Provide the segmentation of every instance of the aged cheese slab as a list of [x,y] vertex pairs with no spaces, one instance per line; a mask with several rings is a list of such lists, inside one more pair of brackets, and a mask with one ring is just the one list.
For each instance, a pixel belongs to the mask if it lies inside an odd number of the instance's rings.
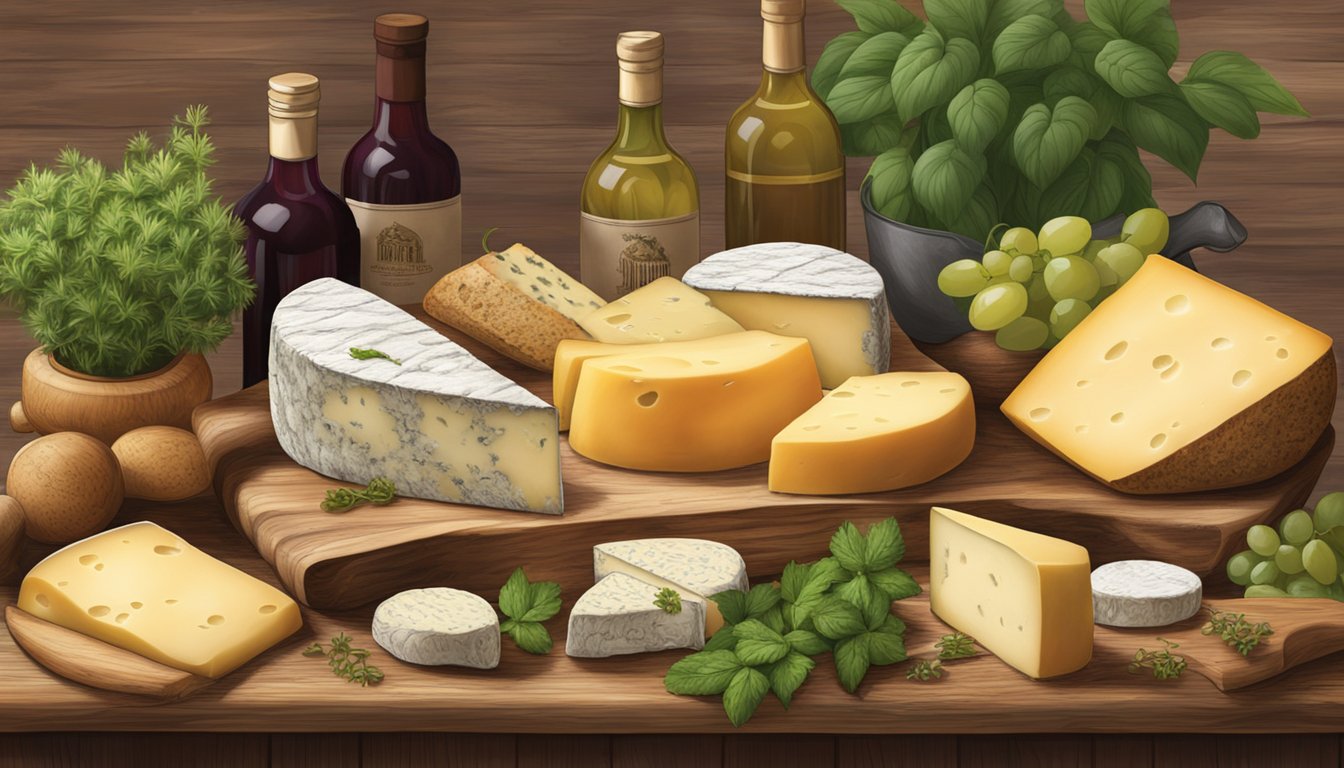
[[[365,291],[333,279],[322,279],[303,286],[281,300],[274,313],[270,353],[271,413],[278,443],[295,462],[327,476],[362,485],[378,475],[392,479],[400,496],[560,515],[563,507],[557,417],[554,408],[402,310]],[[394,359],[355,359],[351,349],[373,349]]]
[[570,614],[565,649],[568,656],[594,658],[650,652],[678,648],[700,649],[704,644],[705,607],[701,601],[683,599],[681,612],[670,613],[655,605],[655,598],[661,588],[624,573],[614,572],[603,578],[576,601]]
[[683,601],[696,601],[705,604],[705,636],[711,635],[723,626],[724,621],[716,603],[708,598],[722,591],[749,589],[746,565],[741,555],[731,547],[717,542],[691,538],[658,538],[608,542],[593,547],[593,571],[595,580],[600,580],[613,573],[624,573],[660,588],[670,587],[682,594]]
[[1189,570],[1164,562],[1149,560],[1128,560],[1108,563],[1097,568],[1091,575],[1094,620],[1098,624],[1120,627],[1162,627],[1177,623],[1198,613],[1203,596],[1201,579]]
[[744,330],[737,322],[713,306],[707,297],[672,277],[662,277],[578,319],[581,327],[599,341],[618,344],[632,344],[695,340]]
[[424,665],[451,665],[485,669],[497,667],[500,657],[501,638],[498,617],[491,604],[477,595],[453,588],[436,587],[402,591],[382,602],[375,611],[372,622],[372,634],[377,643],[395,657],[406,662]]

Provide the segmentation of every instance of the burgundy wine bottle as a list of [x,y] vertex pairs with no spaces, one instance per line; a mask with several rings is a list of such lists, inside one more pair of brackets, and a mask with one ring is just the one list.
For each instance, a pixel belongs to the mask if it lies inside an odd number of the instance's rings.
[[247,225],[246,260],[257,289],[257,299],[245,310],[243,320],[244,369],[243,386],[250,386],[267,378],[270,334],[273,313],[280,300],[295,288],[321,277],[333,277],[354,285],[359,285],[359,233],[354,216],[342,199],[326,187],[320,178],[317,157],[317,113],[320,94],[318,79],[310,74],[286,73],[269,79],[269,164],[263,181],[236,203],[235,214]]
[[396,13],[379,16],[375,21],[376,61],[376,96],[373,126],[349,151],[343,169],[343,192],[361,230],[361,286],[394,304],[419,304],[430,287],[444,274],[462,265],[460,162],[450,146],[430,131],[426,106],[425,52],[429,24],[424,16]]

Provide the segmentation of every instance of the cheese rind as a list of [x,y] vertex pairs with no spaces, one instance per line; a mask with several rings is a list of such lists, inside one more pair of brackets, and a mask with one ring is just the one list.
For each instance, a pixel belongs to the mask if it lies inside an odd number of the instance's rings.
[[574,399],[568,444],[580,455],[607,464],[632,469],[672,472],[718,471],[763,462],[769,458],[771,440],[777,432],[821,398],[820,384],[807,340],[753,331],[740,334],[732,346],[702,346],[695,342],[684,343],[671,350],[657,350],[589,359],[583,363]]
[[688,285],[706,294],[717,308],[748,329],[807,338],[811,343],[824,387],[832,389],[851,377],[886,373],[890,362],[890,318],[882,278],[867,262],[844,252],[819,245],[787,242],[748,245],[715,254],[689,269],[682,279]]
[[773,437],[768,483],[771,491],[799,494],[851,494],[893,490],[927,482],[955,468],[970,455],[975,440],[975,413],[970,386],[960,374],[938,372],[930,373],[894,373],[850,378]]
[[1028,435],[1105,484],[1129,493],[1172,493],[1233,487],[1270,478],[1303,459],[1329,423],[1336,399],[1337,375],[1330,337],[1161,256],[1150,256],[1134,277],[1095,310],[1036,366],[1005,401],[1001,410]]
[[933,613],[954,628],[974,637],[977,642],[1009,665],[1037,680],[1067,674],[1086,666],[1092,655],[1093,621],[1089,557],[1087,551],[1076,544],[935,506],[930,514],[930,600]]
[[1097,624],[1121,627],[1163,627],[1185,620],[1199,612],[1202,601],[1202,582],[1194,573],[1175,565],[1152,560],[1131,560],[1108,563],[1099,567],[1091,575],[1094,619]]
[[[393,481],[399,495],[480,506],[554,514],[563,511],[556,410],[408,314],[365,291],[329,278],[302,286],[280,302],[274,314],[270,353],[270,407],[276,434],[282,448],[295,462],[322,474],[359,485],[381,475]],[[373,348],[401,361],[351,358],[350,348]]]
[[596,545],[593,550],[594,580],[598,581],[613,573],[623,573],[660,589],[666,587],[675,589],[683,596],[683,603],[689,600],[704,604],[705,619],[704,637],[711,636],[723,626],[724,620],[712,596],[728,590],[749,590],[745,563],[740,554],[729,546],[709,540],[680,538],[658,538],[609,542]]
[[178,536],[150,522],[139,522],[109,530],[66,547],[40,561],[25,577],[20,588],[18,607],[34,616],[180,670],[214,679],[227,674],[298,630],[302,623],[298,605],[281,591],[203,553]]
[[707,297],[672,277],[662,277],[580,318],[579,325],[598,341],[616,344],[636,344],[694,340],[743,331],[742,326],[712,305]]
[[656,606],[654,600],[660,588],[646,583],[624,573],[616,572],[605,577],[576,600],[570,615],[566,643],[566,654],[573,657],[596,658],[680,648],[700,649],[704,644],[704,603],[683,599],[680,613],[671,614]]
[[373,640],[395,657],[406,662],[425,665],[452,665],[483,669],[495,668],[499,663],[501,642],[499,622],[493,606],[482,598],[469,592],[448,588],[427,588],[403,591],[382,602],[375,611],[372,622]]
[[551,370],[556,346],[563,339],[585,339],[589,336],[576,324],[579,318],[603,306],[605,302],[586,287],[522,244],[516,243],[505,251],[488,253],[441,278],[424,297],[424,308],[432,317],[462,330],[481,342],[516,361],[539,370]]

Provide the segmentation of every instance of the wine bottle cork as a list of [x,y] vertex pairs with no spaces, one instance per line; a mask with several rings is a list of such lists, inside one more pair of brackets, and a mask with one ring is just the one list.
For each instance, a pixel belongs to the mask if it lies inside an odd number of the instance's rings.
[[620,72],[619,89],[619,100],[628,106],[643,107],[659,104],[662,100],[664,41],[660,33],[652,31],[631,31],[618,34],[617,51]]
[[291,72],[272,76],[268,84],[269,140],[271,156],[281,160],[297,161],[309,159],[317,155],[317,117],[320,98],[320,84],[317,77],[307,73]]

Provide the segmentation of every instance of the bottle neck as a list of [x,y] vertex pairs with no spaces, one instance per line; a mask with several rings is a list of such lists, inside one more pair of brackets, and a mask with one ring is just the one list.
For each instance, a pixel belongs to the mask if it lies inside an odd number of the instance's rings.
[[380,101],[399,102],[423,102],[426,95],[425,41],[407,45],[393,45],[379,41],[377,45],[376,82],[376,95]]
[[618,149],[633,150],[648,147],[662,148],[666,146],[661,104],[656,104],[649,106],[632,106],[622,102],[619,107],[617,131],[615,143]]
[[299,160],[291,160],[279,158],[273,155],[270,159],[264,181],[272,187],[299,196],[308,196],[316,193],[323,188],[319,171],[319,166],[316,156]]
[[376,99],[373,131],[376,137],[383,141],[391,141],[401,137],[414,137],[423,136],[429,133],[426,102],[422,99],[414,101],[395,101],[386,99],[380,95]]
[[802,20],[791,22],[780,22],[765,20],[764,25],[762,57],[764,68],[769,72],[784,74],[804,71],[806,66],[803,29]]
[[310,115],[301,117],[282,117],[271,114],[269,118],[269,150],[272,158],[287,161],[301,161],[316,158],[318,145],[317,136],[317,114],[315,110]]

